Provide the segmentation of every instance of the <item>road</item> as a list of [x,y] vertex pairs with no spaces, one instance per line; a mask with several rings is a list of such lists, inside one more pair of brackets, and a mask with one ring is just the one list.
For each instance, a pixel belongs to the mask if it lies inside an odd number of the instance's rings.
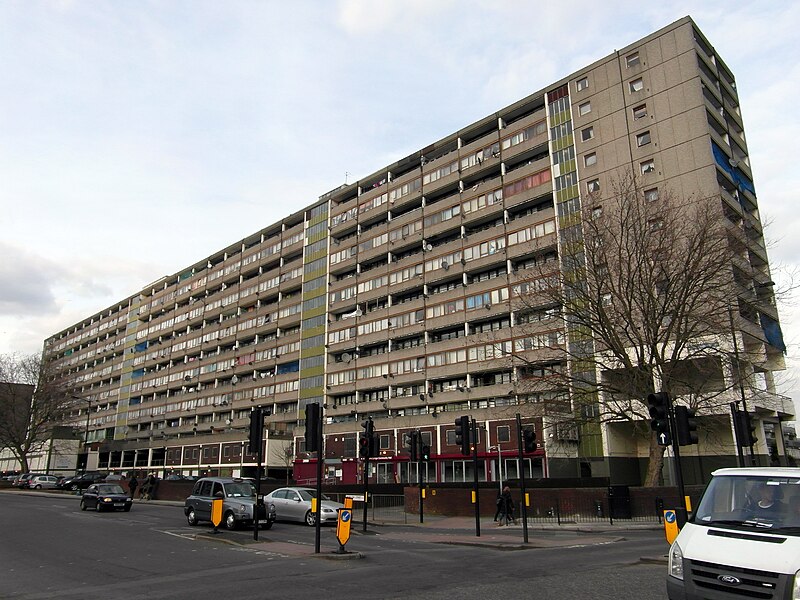
[[334,527],[323,527],[320,555],[314,555],[314,529],[298,524],[278,523],[270,530],[259,533],[259,543],[254,543],[252,530],[214,534],[211,526],[188,527],[180,507],[137,502],[130,513],[80,512],[76,496],[32,495],[0,492],[0,524],[3,534],[0,557],[5,576],[0,581],[0,597],[11,600],[90,598],[194,599],[201,597],[248,599],[370,598],[483,599],[490,597],[517,597],[554,599],[635,597],[642,600],[665,599],[665,565],[640,561],[642,557],[663,557],[667,548],[661,532],[651,530],[607,531],[582,534],[560,530],[530,530],[531,545],[523,546],[521,529],[495,529],[487,522],[480,539],[466,529],[372,526],[365,535],[358,524],[346,548],[353,553],[344,560],[331,554],[337,547]]

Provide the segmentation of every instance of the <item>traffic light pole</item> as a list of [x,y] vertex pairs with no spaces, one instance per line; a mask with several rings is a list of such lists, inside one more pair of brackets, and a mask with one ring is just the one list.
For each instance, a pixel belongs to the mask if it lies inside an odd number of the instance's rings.
[[736,402],[731,402],[730,405],[731,414],[734,425],[733,429],[734,435],[734,439],[737,450],[737,466],[740,467],[744,466],[744,459],[742,445],[739,437],[737,425],[738,419],[738,410]]
[[369,454],[364,459],[363,475],[364,479],[364,498],[363,521],[363,531],[366,532],[367,531],[368,509],[368,502],[369,498],[368,494],[369,474]]
[[[418,477],[419,499],[419,522],[422,523],[424,522],[424,510],[423,485],[422,464],[427,464],[427,462],[421,461],[417,462]],[[416,437],[413,443],[417,442]],[[421,450],[418,455],[419,457],[421,454]]]
[[476,537],[480,537],[480,517],[479,494],[478,459],[477,428],[476,419],[472,419],[471,424],[471,432],[470,432],[473,449],[473,460],[474,482],[475,504]]
[[[739,358],[739,353],[738,344],[731,306],[729,304],[728,309],[734,352],[734,358],[736,362],[737,376],[742,408],[744,412],[748,411],[747,407],[746,396],[741,370],[741,366]],[[756,466],[754,447],[750,443],[749,448],[751,466]]]
[[315,553],[320,553],[321,539],[321,513],[322,491],[322,465],[324,453],[323,446],[322,416],[320,412],[318,426],[315,431],[317,439],[316,447],[317,445],[316,495],[315,538]]
[[524,544],[529,542],[528,534],[526,492],[525,467],[523,452],[523,446],[522,431],[521,416],[519,412],[516,415],[517,429],[519,466],[521,489],[521,513],[523,526]]
[[253,509],[254,511],[254,530],[253,539],[257,541],[258,539],[259,525],[260,507],[263,503],[263,499],[261,495],[261,476],[263,457],[262,446],[263,442],[261,442],[258,447],[257,456],[256,487],[256,504]]
[[678,438],[673,405],[670,395],[667,402],[668,417],[670,425],[670,435],[672,439],[672,445],[675,467],[676,479],[680,497],[680,507],[676,510],[679,526],[682,526],[687,521],[687,510],[685,496],[685,491],[683,479]]

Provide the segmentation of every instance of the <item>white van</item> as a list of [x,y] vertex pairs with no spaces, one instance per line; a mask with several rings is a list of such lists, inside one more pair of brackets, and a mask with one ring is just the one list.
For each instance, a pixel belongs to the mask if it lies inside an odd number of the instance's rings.
[[800,600],[800,468],[727,468],[716,471],[692,517],[682,529],[669,550],[667,588],[670,600],[749,598],[791,600]]

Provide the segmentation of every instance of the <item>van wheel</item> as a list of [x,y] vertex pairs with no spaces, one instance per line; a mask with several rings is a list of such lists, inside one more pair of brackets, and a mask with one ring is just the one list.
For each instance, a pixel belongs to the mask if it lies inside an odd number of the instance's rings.
[[199,523],[198,522],[194,509],[189,509],[189,510],[187,514],[187,521],[190,526],[195,526]]
[[224,519],[224,524],[226,529],[230,531],[237,529],[237,522],[235,518],[233,513],[229,511],[225,514]]
[[316,515],[310,510],[306,513],[305,518],[305,523],[309,526],[315,526],[316,522]]

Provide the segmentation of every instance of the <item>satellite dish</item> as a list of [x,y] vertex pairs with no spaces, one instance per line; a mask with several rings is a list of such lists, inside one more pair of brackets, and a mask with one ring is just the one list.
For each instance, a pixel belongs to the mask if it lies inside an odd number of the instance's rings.
[[232,421],[231,419],[226,419],[225,423],[227,424],[225,425],[231,425]]
[[431,251],[433,248],[432,244],[428,243],[429,244],[426,244],[425,248],[427,251]]
[[348,352],[346,352],[342,354],[342,360],[347,363],[350,363],[352,359],[352,355]]
[[449,264],[446,260],[442,260],[441,265],[442,269],[447,270],[449,269]]

